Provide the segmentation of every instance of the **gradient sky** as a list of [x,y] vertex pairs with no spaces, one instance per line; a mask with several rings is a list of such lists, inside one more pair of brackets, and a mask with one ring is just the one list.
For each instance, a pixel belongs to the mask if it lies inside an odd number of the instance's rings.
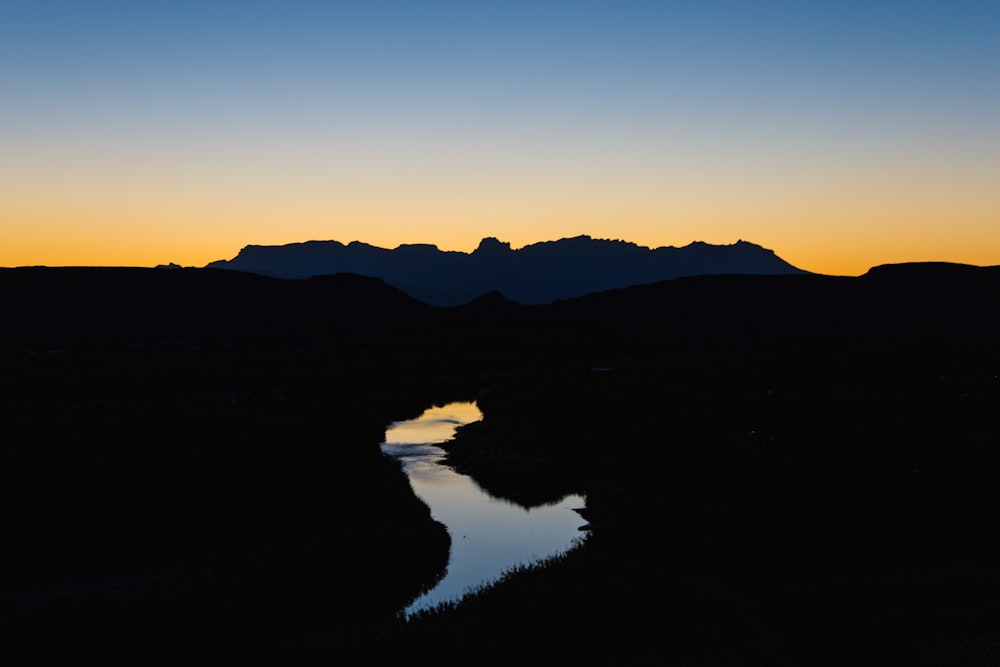
[[471,251],[485,235],[519,246],[581,234],[658,246],[751,241],[810,271],[853,276],[881,263],[933,260],[1000,265],[1000,0],[673,1],[410,1],[6,0],[0,3],[0,265],[202,265],[234,256],[246,244],[280,244],[314,239],[357,240],[388,248],[404,243],[433,243],[443,249]]

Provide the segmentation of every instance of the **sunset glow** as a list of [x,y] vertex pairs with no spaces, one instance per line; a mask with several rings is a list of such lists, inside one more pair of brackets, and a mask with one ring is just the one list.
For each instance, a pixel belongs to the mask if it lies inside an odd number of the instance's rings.
[[658,247],[699,241],[726,244],[742,239],[767,247],[800,269],[854,276],[877,264],[932,260],[988,265],[1000,263],[1000,3],[975,1],[853,2],[525,2],[481,3],[73,2],[42,0],[7,4],[0,14],[0,265],[203,265],[236,256],[241,247],[329,239],[392,248],[404,243],[432,243],[446,250],[472,251],[483,237],[494,236],[515,247],[582,234]]

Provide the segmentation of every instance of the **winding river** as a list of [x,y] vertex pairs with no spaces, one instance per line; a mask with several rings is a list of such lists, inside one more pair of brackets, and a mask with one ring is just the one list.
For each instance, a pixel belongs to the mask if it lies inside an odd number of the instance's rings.
[[428,409],[416,419],[392,423],[386,430],[382,451],[400,460],[416,495],[428,505],[434,519],[445,525],[452,539],[447,571],[436,586],[412,602],[404,611],[405,615],[449,601],[458,600],[466,593],[497,580],[506,572],[520,565],[527,565],[564,552],[572,547],[580,536],[580,527],[585,523],[576,511],[584,507],[584,497],[571,494],[556,503],[528,510],[510,502],[490,495],[478,487],[472,479],[442,464],[444,450],[438,445],[452,438],[458,426],[481,419],[482,415],[474,402],[457,402]]

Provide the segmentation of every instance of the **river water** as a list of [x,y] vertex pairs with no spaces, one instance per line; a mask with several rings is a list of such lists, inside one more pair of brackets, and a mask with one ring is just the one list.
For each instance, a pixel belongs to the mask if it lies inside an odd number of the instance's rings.
[[434,519],[445,525],[451,537],[451,549],[446,573],[436,586],[412,602],[403,612],[408,615],[418,610],[431,608],[441,603],[460,599],[464,594],[498,579],[506,572],[518,566],[527,565],[564,552],[572,547],[581,535],[580,528],[585,523],[576,511],[584,507],[584,497],[571,494],[554,504],[528,509],[490,495],[478,487],[472,479],[442,464],[444,450],[438,445],[452,438],[458,426],[481,419],[482,415],[474,402],[457,402],[428,409],[416,419],[392,423],[387,429],[382,451],[400,460],[416,495],[428,505]]

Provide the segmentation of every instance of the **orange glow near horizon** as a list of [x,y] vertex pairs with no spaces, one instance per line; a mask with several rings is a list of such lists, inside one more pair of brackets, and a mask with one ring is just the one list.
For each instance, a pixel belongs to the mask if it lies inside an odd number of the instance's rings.
[[943,261],[982,265],[1000,265],[1000,204],[983,192],[930,190],[910,196],[889,190],[883,199],[870,192],[838,193],[803,187],[796,196],[782,196],[775,186],[761,182],[734,192],[684,182],[682,191],[633,188],[620,196],[608,189],[596,191],[585,181],[574,194],[573,184],[561,183],[549,193],[527,189],[507,196],[485,183],[470,182],[464,195],[460,192],[447,199],[443,188],[428,182],[423,187],[387,188],[385,198],[374,197],[375,183],[352,193],[301,188],[284,193],[275,185],[226,192],[163,190],[124,188],[128,195],[113,195],[94,188],[85,194],[65,187],[61,197],[18,197],[14,191],[0,201],[0,220],[3,230],[0,266],[153,266],[172,262],[185,266],[203,266],[212,261],[233,258],[244,245],[277,245],[315,240],[358,241],[385,248],[425,242],[446,250],[471,252],[483,237],[493,236],[516,247],[584,234],[595,238],[618,239],[649,247],[686,245],[694,241],[727,245],[741,239],[763,246],[800,269],[831,275],[858,275],[879,264],[924,261]]
[[809,272],[856,276],[879,264],[924,261],[1000,265],[1000,96],[996,91],[1000,46],[994,30],[999,13],[991,3],[895,3],[873,12],[867,2],[785,3],[721,12],[706,3],[589,3],[585,9],[557,3],[401,3],[389,12],[364,3],[249,4],[235,24],[229,8],[183,3],[59,3],[58,11],[43,1],[12,4],[0,26],[0,58],[18,65],[0,70],[0,266],[153,266],[170,262],[192,267],[235,257],[244,245],[276,245],[314,240],[359,241],[385,248],[420,242],[469,253],[487,235],[522,246],[579,235],[628,241],[647,247],[750,241]]
[[[430,243],[442,250],[472,252],[482,238],[492,235],[516,249],[535,243],[586,234],[594,238],[623,240],[649,247],[682,246],[695,241],[725,245],[744,239],[770,249],[787,262],[805,270],[828,275],[858,275],[879,264],[931,261],[953,262],[984,266],[1000,264],[1000,228],[992,227],[987,215],[979,224],[982,234],[962,236],[947,234],[951,223],[945,216],[916,225],[906,220],[887,227],[885,218],[875,221],[854,217],[852,225],[838,225],[825,236],[792,224],[787,229],[759,224],[745,226],[765,232],[757,235],[735,231],[739,225],[714,225],[712,234],[704,234],[699,226],[663,225],[665,231],[643,221],[621,221],[613,225],[586,224],[576,227],[566,224],[546,226],[536,221],[522,229],[509,224],[501,231],[466,232],[437,215],[434,223],[413,222],[394,232],[378,220],[357,224],[302,224],[293,231],[266,231],[268,220],[253,221],[245,217],[222,226],[248,230],[246,234],[199,233],[219,227],[219,220],[188,220],[185,225],[165,222],[158,216],[150,216],[141,222],[164,230],[152,232],[143,224],[95,215],[90,221],[61,228],[51,222],[45,227],[56,231],[41,239],[30,234],[31,219],[25,229],[6,226],[4,247],[0,253],[0,266],[152,266],[174,262],[183,266],[201,267],[215,260],[233,259],[244,245],[279,245],[313,240],[358,241],[387,249],[410,243]],[[554,229],[548,237],[535,236],[531,230]]]

